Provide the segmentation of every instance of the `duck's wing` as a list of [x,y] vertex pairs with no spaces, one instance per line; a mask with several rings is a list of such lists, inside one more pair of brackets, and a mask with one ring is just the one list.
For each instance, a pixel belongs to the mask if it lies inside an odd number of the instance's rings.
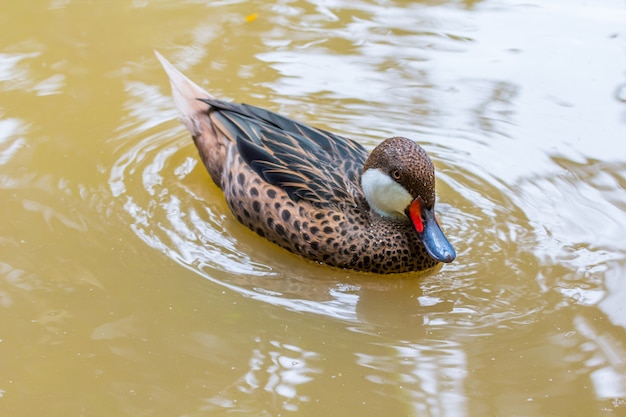
[[211,98],[201,100],[212,106],[209,115],[214,125],[235,142],[244,161],[262,178],[269,183],[285,190],[294,201],[305,200],[317,206],[333,205],[338,207],[346,204],[355,205],[363,199],[360,183],[361,171],[368,153],[360,144],[338,135],[300,123],[270,111],[250,105],[225,102]]

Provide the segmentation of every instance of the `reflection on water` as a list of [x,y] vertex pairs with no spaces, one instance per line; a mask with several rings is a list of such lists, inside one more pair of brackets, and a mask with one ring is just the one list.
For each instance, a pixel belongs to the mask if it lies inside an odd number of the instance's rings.
[[[586,6],[554,1],[528,5],[487,2],[302,2],[186,2],[175,5],[114,2],[105,6],[56,2],[41,8],[38,32],[28,22],[8,29],[0,51],[0,209],[7,214],[0,222],[0,306],[2,313],[0,410],[9,415],[222,415],[233,414],[490,416],[495,415],[616,415],[626,408],[624,286],[626,218],[624,144],[624,6],[608,1]],[[177,120],[165,77],[151,54],[157,48],[190,76],[218,96],[248,102],[354,138],[371,148],[385,137],[400,134],[417,139],[430,152],[438,171],[438,218],[458,253],[457,261],[431,273],[384,277],[335,269],[304,260],[270,244],[237,223],[197,157],[192,141]],[[7,12],[19,23],[35,13],[15,2]]]
[[[299,386],[313,380],[315,375],[323,373],[321,369],[316,369],[312,362],[319,359],[319,355],[314,352],[307,352],[294,345],[284,345],[276,341],[270,341],[266,346],[259,340],[255,340],[260,346],[252,350],[249,360],[249,370],[231,385],[222,390],[217,396],[206,399],[207,405],[200,409],[208,411],[222,410],[245,411],[254,411],[258,406],[258,402],[270,404],[280,401],[283,411],[298,411],[298,403],[310,401],[311,398],[298,393]],[[235,399],[240,393],[257,395],[241,401]]]

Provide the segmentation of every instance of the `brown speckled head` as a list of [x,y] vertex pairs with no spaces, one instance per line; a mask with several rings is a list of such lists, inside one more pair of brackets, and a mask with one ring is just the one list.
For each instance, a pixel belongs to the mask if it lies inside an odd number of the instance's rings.
[[402,137],[392,137],[384,141],[374,149],[366,161],[364,167],[364,172],[370,169],[378,169],[400,184],[410,193],[413,198],[421,197],[427,207],[433,206],[435,201],[435,176],[433,163],[424,149],[412,140]]

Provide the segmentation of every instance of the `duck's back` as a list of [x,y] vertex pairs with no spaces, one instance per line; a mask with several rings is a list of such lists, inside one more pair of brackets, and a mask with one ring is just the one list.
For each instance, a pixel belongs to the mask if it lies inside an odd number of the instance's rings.
[[[332,206],[339,208],[348,205],[360,204],[363,196],[360,186],[360,177],[367,152],[362,146],[351,140],[320,129],[313,128],[270,111],[250,105],[231,103],[213,99],[201,100],[211,106],[207,113],[215,129],[229,139],[236,147],[235,155],[239,154],[247,167],[263,181],[287,193],[290,199],[295,202],[307,202],[321,208]],[[231,155],[226,157],[227,161],[235,156]],[[210,141],[215,139],[205,138]]]

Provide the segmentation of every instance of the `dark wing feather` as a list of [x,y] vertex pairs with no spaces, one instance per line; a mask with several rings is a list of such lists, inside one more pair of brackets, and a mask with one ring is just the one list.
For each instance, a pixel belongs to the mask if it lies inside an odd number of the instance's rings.
[[295,121],[273,112],[249,105],[225,102],[213,99],[202,99],[212,107],[209,114],[215,126],[235,142],[242,157],[249,166],[266,181],[285,190],[294,201],[305,200],[316,205],[353,205],[363,197],[359,184],[362,168],[368,152],[359,144],[349,139]]

